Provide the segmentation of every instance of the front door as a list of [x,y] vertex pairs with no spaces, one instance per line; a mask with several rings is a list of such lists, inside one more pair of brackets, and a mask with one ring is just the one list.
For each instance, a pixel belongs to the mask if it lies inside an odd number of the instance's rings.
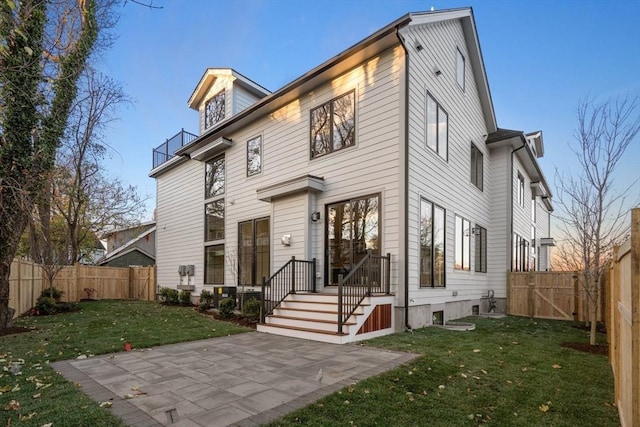
[[339,275],[346,276],[352,269],[366,254],[367,250],[371,250],[375,254],[380,254],[379,202],[379,195],[373,195],[332,204],[327,206],[326,218],[327,224],[326,253],[327,259],[325,264],[329,272],[324,276],[328,278],[328,286],[337,284]]
[[269,218],[262,218],[239,223],[238,278],[239,285],[252,286],[261,286],[263,277],[268,278],[270,269],[270,241]]

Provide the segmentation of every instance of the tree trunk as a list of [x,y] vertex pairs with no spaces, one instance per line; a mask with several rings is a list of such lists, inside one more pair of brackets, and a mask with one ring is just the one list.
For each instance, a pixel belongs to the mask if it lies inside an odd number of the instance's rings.
[[597,331],[597,325],[598,321],[597,318],[599,303],[599,292],[600,282],[599,278],[594,279],[596,280],[592,280],[593,284],[593,288],[590,309],[590,323],[591,321],[590,330],[590,345],[596,345]]

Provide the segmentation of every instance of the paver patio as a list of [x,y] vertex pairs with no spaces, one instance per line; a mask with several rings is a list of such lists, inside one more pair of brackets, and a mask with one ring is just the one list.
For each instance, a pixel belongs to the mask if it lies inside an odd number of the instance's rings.
[[100,402],[111,401],[113,405],[111,410],[128,425],[141,427],[166,425],[179,426],[254,426],[268,422],[294,410],[305,406],[352,383],[384,372],[411,360],[419,355],[365,347],[358,345],[337,345],[253,332],[225,337],[195,341],[84,359],[56,362],[51,365],[69,380],[80,384],[87,395]]

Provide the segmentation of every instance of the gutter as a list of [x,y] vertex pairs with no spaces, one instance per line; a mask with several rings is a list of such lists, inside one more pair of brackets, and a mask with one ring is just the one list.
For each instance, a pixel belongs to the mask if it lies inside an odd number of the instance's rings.
[[409,162],[409,118],[408,114],[409,110],[409,53],[402,37],[399,32],[399,24],[396,28],[396,35],[405,53],[405,82],[404,87],[405,91],[404,98],[404,108],[405,112],[404,117],[404,200],[405,215],[404,222],[404,322],[406,331],[411,331],[412,329],[409,323],[409,277],[408,273],[409,265],[408,255],[409,249],[409,241],[408,237],[409,233],[409,170],[408,166]]

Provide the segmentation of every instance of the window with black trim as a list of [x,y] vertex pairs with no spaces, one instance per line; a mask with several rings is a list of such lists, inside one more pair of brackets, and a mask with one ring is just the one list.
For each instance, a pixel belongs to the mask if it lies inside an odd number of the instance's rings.
[[205,199],[223,195],[225,191],[225,158],[222,156],[206,162],[205,169]]
[[205,273],[204,284],[210,284],[220,285],[224,284],[224,244],[205,246]]
[[473,232],[475,240],[475,271],[485,273],[487,272],[487,230],[483,227],[477,224],[476,224]]
[[247,177],[259,174],[262,172],[262,136],[257,136],[247,141]]
[[471,147],[471,162],[470,166],[471,176],[471,182],[483,192],[483,154],[472,142]]
[[465,59],[463,55],[460,50],[461,49],[456,49],[456,79],[458,84],[464,92],[465,86]]
[[520,206],[524,207],[525,201],[525,183],[523,175],[519,172],[518,171],[517,178],[517,201]]
[[221,121],[225,118],[225,91],[223,90],[208,100],[205,104],[205,128],[208,128]]
[[448,152],[448,114],[432,96],[427,92],[426,119],[426,140],[427,146],[436,152],[439,156],[445,160],[447,160]]
[[420,204],[420,287],[445,287],[445,239],[446,213],[444,209],[425,199],[421,199]]
[[470,255],[471,251],[470,248],[471,230],[470,221],[458,215],[455,215],[455,261],[454,265],[456,270],[470,271]]
[[223,198],[205,204],[205,241],[221,240],[225,238],[224,209],[224,200]]
[[529,251],[530,245],[528,241],[521,236],[516,233],[513,233],[512,244],[513,244],[512,253],[512,271],[529,271]]
[[332,152],[337,151],[355,144],[355,91],[351,91],[332,100],[322,105],[311,110],[310,140],[311,158],[316,158]]

